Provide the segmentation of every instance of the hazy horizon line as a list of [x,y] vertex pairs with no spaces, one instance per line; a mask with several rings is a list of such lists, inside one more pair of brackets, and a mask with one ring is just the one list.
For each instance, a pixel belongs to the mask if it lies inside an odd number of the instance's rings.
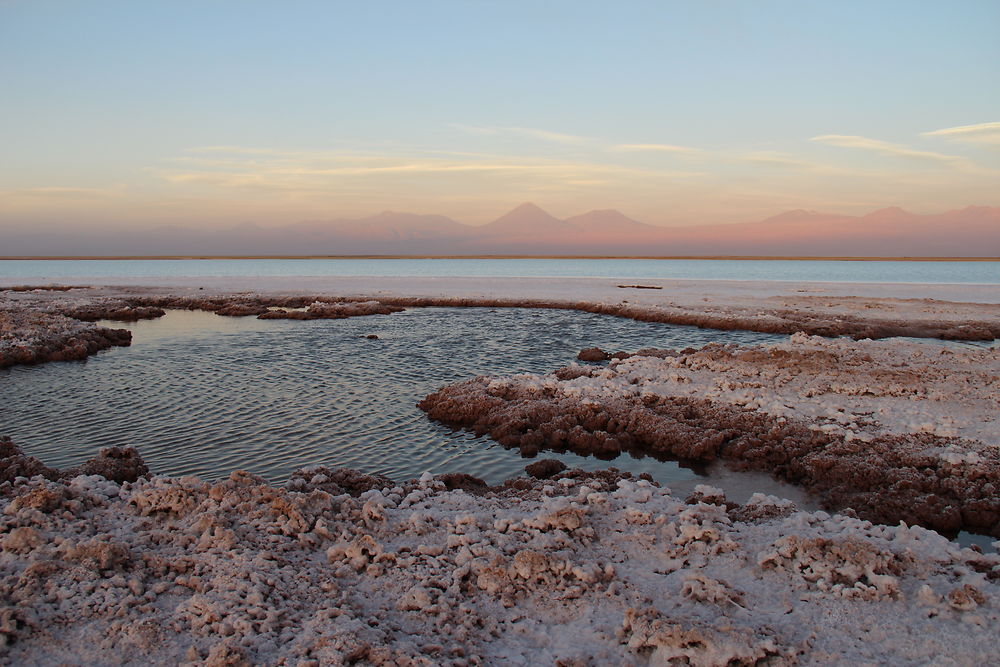
[[466,254],[444,255],[409,254],[356,254],[352,255],[111,255],[107,256],[93,255],[40,255],[0,256],[0,261],[19,261],[102,260],[116,261],[135,260],[241,260],[274,259],[300,260],[309,259],[340,259],[363,260],[398,259],[609,259],[730,261],[737,260],[772,261],[906,261],[937,262],[951,261],[958,262],[1000,262],[1000,256],[877,256],[769,255],[593,255],[571,254],[564,255],[546,254]]

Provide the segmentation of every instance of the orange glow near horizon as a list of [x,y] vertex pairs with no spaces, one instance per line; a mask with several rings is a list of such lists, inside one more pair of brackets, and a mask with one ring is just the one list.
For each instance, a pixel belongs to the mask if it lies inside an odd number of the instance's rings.
[[268,227],[369,216],[387,210],[447,216],[463,224],[485,225],[521,202],[532,201],[560,218],[613,208],[640,222],[665,227],[748,223],[800,208],[856,217],[891,205],[927,215],[974,205],[1000,205],[996,185],[1000,180],[1000,60],[995,37],[1000,5],[984,3],[955,8],[890,0],[872,5],[796,3],[639,3],[627,12],[598,3],[461,3],[444,0],[431,6],[392,2],[392,11],[360,3],[306,3],[299,12],[266,3],[249,10],[228,2],[200,4],[194,16],[167,3],[58,4],[0,2],[0,82],[5,93],[0,126],[0,234],[138,232],[170,225],[220,231],[244,224]]

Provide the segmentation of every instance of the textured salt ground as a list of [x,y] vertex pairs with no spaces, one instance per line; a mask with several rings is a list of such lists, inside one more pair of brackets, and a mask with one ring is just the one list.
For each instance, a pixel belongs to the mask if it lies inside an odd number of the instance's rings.
[[796,335],[786,343],[752,347],[712,344],[698,351],[654,351],[611,362],[607,368],[574,365],[549,374],[477,378],[445,387],[424,399],[420,406],[438,421],[486,435],[529,456],[543,449],[605,455],[624,451],[666,454],[688,460],[730,459],[755,469],[765,469],[818,493],[831,508],[851,508],[869,520],[892,523],[903,520],[947,531],[966,529],[1000,536],[1000,358],[1000,348],[951,349],[904,341],[849,341]]
[[4,662],[15,664],[309,664],[448,665],[491,664],[623,665],[842,664],[874,663],[983,665],[996,658],[1000,625],[1000,555],[960,548],[934,533],[920,528],[878,526],[845,516],[798,512],[786,501],[759,495],[743,506],[727,505],[718,491],[705,486],[686,502],[643,480],[568,472],[546,481],[519,479],[498,488],[484,488],[458,475],[396,484],[346,471],[315,469],[300,472],[284,489],[239,472],[216,484],[161,477],[119,484],[91,475],[55,482],[38,477],[0,486],[0,632]]

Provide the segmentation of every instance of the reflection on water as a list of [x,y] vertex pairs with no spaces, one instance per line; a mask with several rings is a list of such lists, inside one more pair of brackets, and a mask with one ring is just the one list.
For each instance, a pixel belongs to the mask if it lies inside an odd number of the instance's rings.
[[[415,403],[441,385],[478,375],[549,371],[571,362],[580,348],[596,346],[612,350],[633,350],[650,346],[674,348],[697,347],[712,341],[747,343],[780,340],[781,336],[748,332],[722,332],[559,310],[433,308],[342,320],[290,321],[222,317],[199,311],[171,311],[162,319],[128,324],[134,335],[133,347],[108,350],[86,361],[0,370],[0,431],[51,466],[64,467],[78,463],[108,445],[136,445],[154,472],[173,475],[194,474],[214,479],[240,468],[280,483],[296,468],[316,464],[353,467],[403,480],[429,472],[463,471],[495,483],[522,473],[526,460],[486,438],[452,430],[428,420]],[[725,487],[737,501],[760,489],[802,501],[803,492],[760,475],[739,474],[710,469],[707,479],[672,462],[623,456],[612,464],[636,473],[645,472],[682,494],[703,481]],[[568,453],[551,455],[571,465],[596,470],[609,463]]]

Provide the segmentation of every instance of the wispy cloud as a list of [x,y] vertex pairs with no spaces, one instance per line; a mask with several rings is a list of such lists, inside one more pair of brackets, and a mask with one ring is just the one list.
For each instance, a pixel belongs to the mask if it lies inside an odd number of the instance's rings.
[[905,146],[881,140],[855,135],[835,135],[831,134],[812,137],[810,141],[834,146],[866,150],[892,156],[957,165],[966,162],[965,158],[928,151],[915,150]]
[[1000,145],[1000,122],[989,122],[978,124],[959,126],[925,132],[920,136],[933,137],[941,137],[946,139],[972,143],[977,143],[993,145]]
[[185,152],[191,153],[226,154],[255,155],[285,155],[289,151],[282,151],[274,149],[249,147],[229,145],[211,145],[188,148]]
[[794,169],[815,171],[816,170],[831,170],[835,168],[823,164],[812,162],[784,153],[773,151],[756,151],[736,155],[733,159],[737,162]]
[[318,151],[286,151],[274,149],[251,149],[233,146],[195,148],[173,161],[177,166],[152,170],[158,177],[172,184],[320,194],[328,195],[331,189],[365,181],[385,184],[400,183],[400,179],[448,177],[477,178],[484,184],[495,178],[535,185],[544,182],[562,183],[562,187],[585,187],[596,182],[690,178],[703,176],[698,172],[638,168],[596,162],[527,157],[448,153],[441,151],[421,151],[353,154]]
[[123,196],[122,188],[118,187],[114,188],[68,187],[56,186],[43,186],[18,189],[7,191],[9,195],[17,197],[48,199],[109,199]]
[[[288,167],[278,166],[254,170],[253,174],[243,174],[259,178],[265,176],[310,177],[362,176],[375,176],[387,174],[406,173],[420,174],[471,172],[560,172],[577,169],[586,166],[566,163],[538,164],[510,163],[451,163],[443,161],[426,161],[424,162],[409,162],[379,166],[348,166],[332,168],[314,168],[306,166]],[[196,172],[192,173],[166,173],[165,178],[177,182],[199,180],[201,176],[216,176],[219,172]]]
[[645,144],[623,144],[615,145],[611,150],[622,151],[649,152],[657,152],[692,155],[703,153],[701,149],[690,147],[677,145],[650,143]]
[[471,134],[495,136],[515,136],[526,137],[542,141],[566,144],[579,144],[587,141],[586,137],[541,129],[504,126],[474,126],[455,124],[454,127]]
[[183,155],[172,158],[173,161],[197,163],[207,165],[223,166],[229,164],[243,165],[255,163],[270,164],[285,162],[301,163],[306,162],[318,164],[341,162],[347,160],[354,162],[377,161],[383,159],[385,154],[375,151],[341,150],[302,150],[222,145],[196,147],[185,149]]

